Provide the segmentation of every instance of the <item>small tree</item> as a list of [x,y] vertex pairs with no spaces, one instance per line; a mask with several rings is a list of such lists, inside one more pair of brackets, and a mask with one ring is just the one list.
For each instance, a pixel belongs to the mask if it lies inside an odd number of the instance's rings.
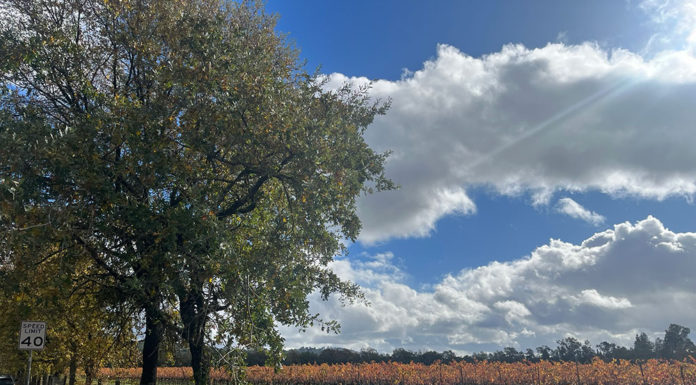
[[540,360],[549,360],[551,359],[553,355],[553,351],[550,347],[546,345],[543,345],[536,348],[536,351]]
[[646,360],[655,356],[655,346],[650,340],[648,336],[645,332],[640,332],[642,333],[636,335],[633,348],[633,356],[637,359]]
[[553,358],[560,361],[574,361],[586,363],[591,361],[594,355],[594,351],[591,346],[589,341],[585,340],[584,344],[573,337],[567,337],[557,341],[558,346],[553,352]]
[[[2,371],[17,372],[24,368],[25,360],[23,352],[17,350],[17,333],[21,320],[41,320],[47,323],[45,349],[35,353],[35,373],[62,373],[68,370],[70,385],[75,383],[77,366],[83,368],[86,377],[84,382],[89,385],[95,377],[99,368],[105,364],[131,366],[137,355],[136,343],[133,333],[133,317],[125,307],[108,308],[100,303],[99,291],[80,267],[84,263],[79,263],[69,256],[60,256],[61,252],[41,252],[50,257],[38,264],[31,255],[27,255],[11,264],[4,265],[0,272],[0,306],[3,310],[3,316],[0,320],[0,332],[2,344],[0,348],[0,361],[3,365]],[[71,264],[63,264],[64,260],[72,260]]]

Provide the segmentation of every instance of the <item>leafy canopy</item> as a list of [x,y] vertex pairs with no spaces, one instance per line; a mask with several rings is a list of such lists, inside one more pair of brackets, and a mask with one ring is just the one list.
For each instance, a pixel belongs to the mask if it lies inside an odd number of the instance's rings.
[[[274,31],[275,19],[264,14],[259,3],[210,0],[10,0],[5,7],[0,37],[0,199],[1,258],[8,275],[19,260],[31,259],[33,264],[47,263],[45,243],[70,254],[60,253],[62,263],[80,263],[80,273],[100,288],[95,296],[103,303],[142,311],[157,335],[167,328],[180,331],[192,344],[208,335],[210,321],[216,322],[218,339],[242,345],[272,345],[278,353],[282,340],[275,330],[277,322],[305,327],[320,319],[309,312],[307,294],[318,289],[324,298],[336,292],[349,299],[360,295],[356,285],[340,280],[328,267],[334,256],[343,251],[341,239],[356,239],[360,229],[355,200],[361,193],[394,187],[382,173],[386,155],[373,152],[362,136],[376,115],[386,112],[386,105],[370,101],[365,89],[324,90],[317,76],[306,73],[291,46]],[[333,331],[338,326],[330,322],[323,324]]]

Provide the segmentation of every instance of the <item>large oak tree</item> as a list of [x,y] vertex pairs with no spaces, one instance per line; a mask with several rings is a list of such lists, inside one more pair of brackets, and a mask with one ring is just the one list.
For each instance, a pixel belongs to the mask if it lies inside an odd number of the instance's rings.
[[356,285],[340,280],[328,267],[334,256],[342,251],[342,239],[356,239],[360,228],[355,200],[361,193],[393,187],[383,174],[385,155],[376,153],[363,141],[364,130],[386,107],[369,99],[364,89],[324,90],[318,77],[305,72],[295,50],[274,31],[274,22],[257,3],[213,0],[10,0],[0,11],[2,19],[0,34],[0,217],[5,248],[1,253],[8,273],[18,258],[44,264],[47,256],[26,252],[25,246],[48,243],[83,262],[81,274],[100,287],[99,299],[140,310],[145,324],[142,385],[155,383],[158,352],[165,330],[178,330],[191,348],[196,384],[205,384],[208,375],[207,338],[242,345],[268,346],[278,354],[282,342],[275,325],[284,324],[306,327],[317,322],[332,331],[338,326],[309,312],[307,296],[318,289],[324,298],[335,292],[348,301],[361,295]]

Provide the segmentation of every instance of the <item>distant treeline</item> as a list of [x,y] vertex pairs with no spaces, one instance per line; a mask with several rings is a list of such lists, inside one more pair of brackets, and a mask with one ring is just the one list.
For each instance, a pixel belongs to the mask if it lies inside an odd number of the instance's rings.
[[[607,361],[614,359],[632,360],[659,359],[672,359],[681,360],[689,356],[696,356],[696,347],[689,337],[690,329],[681,325],[671,324],[666,330],[663,338],[657,338],[653,341],[644,333],[636,334],[633,346],[627,347],[604,341],[594,346],[588,341],[581,342],[572,336],[559,340],[555,348],[544,345],[532,349],[520,350],[510,347],[490,353],[482,352],[469,355],[459,356],[449,350],[444,352],[428,351],[415,352],[400,348],[396,349],[391,353],[382,353],[370,348],[358,351],[342,348],[303,348],[286,350],[282,363],[286,365],[309,364],[325,364],[382,362],[419,363],[428,365],[438,361],[445,363],[456,361],[465,361],[470,362],[479,361],[518,362],[522,361],[537,362],[541,360],[554,361],[576,361],[580,363],[590,363],[596,356]],[[263,350],[247,350],[245,360],[248,366],[266,364],[266,355]],[[186,350],[178,350],[170,362],[163,362],[164,365],[179,366],[188,366],[186,354]]]

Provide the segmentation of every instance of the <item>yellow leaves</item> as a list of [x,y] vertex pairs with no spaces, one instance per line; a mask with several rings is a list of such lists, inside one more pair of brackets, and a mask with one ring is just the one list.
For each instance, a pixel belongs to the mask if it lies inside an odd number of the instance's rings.
[[[337,384],[356,383],[431,384],[452,385],[464,383],[487,383],[491,385],[518,384],[552,385],[577,383],[579,375],[581,384],[628,385],[647,383],[659,384],[682,383],[685,372],[687,378],[691,378],[691,373],[696,365],[689,363],[669,362],[650,360],[643,364],[644,375],[638,365],[625,361],[611,362],[607,363],[596,359],[592,364],[581,364],[578,368],[574,362],[552,363],[545,361],[535,363],[525,362],[508,363],[483,361],[474,363],[456,362],[445,364],[437,362],[431,365],[416,363],[405,364],[397,363],[375,363],[323,365],[295,365],[283,367],[283,371],[275,373],[272,367],[251,367],[247,369],[247,378],[254,383],[300,383],[315,384],[330,383]],[[621,369],[621,375],[612,374],[613,369]]]

